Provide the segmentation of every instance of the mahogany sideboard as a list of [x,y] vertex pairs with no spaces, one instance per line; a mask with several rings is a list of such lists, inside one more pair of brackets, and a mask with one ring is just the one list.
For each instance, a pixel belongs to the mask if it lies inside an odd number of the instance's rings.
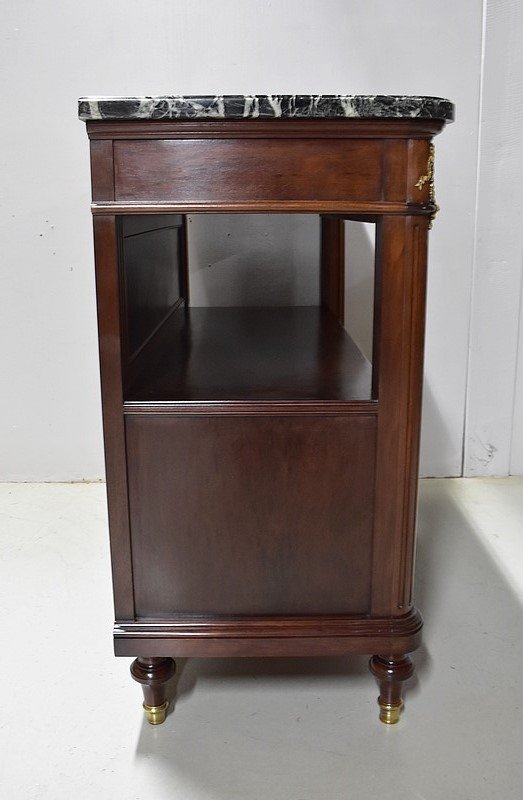
[[[302,656],[366,654],[379,685],[380,720],[397,723],[402,706],[402,684],[414,673],[409,654],[420,645],[422,620],[413,603],[412,588],[419,448],[428,228],[435,214],[433,138],[454,115],[451,102],[429,96],[270,96],[80,98],[79,117],[86,122],[90,141],[99,339],[108,502],[115,611],[115,655],[136,657],[130,673],[143,687],[147,720],[154,725],[164,721],[168,703],[166,684],[175,672],[175,657]],[[319,302],[316,307],[193,307],[190,301],[186,214],[223,213],[316,213],[321,231],[318,259]],[[376,230],[372,364],[365,358],[344,327],[344,220],[374,222]]]

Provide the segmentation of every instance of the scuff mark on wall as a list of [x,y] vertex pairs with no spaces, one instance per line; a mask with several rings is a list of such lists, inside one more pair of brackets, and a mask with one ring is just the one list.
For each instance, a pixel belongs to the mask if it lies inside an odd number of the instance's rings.
[[490,466],[494,459],[498,449],[495,445],[487,441],[483,441],[478,435],[469,437],[469,450],[470,468],[471,472],[481,475],[486,474],[486,469]]

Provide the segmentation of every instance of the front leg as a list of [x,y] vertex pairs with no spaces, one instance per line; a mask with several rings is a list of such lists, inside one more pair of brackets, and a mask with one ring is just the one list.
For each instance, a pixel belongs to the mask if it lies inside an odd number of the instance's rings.
[[164,723],[169,702],[166,695],[166,684],[174,676],[176,669],[174,659],[167,657],[145,657],[139,656],[131,665],[130,669],[132,677],[142,685],[144,697],[143,707],[145,711],[147,720],[152,725]]
[[379,684],[380,694],[378,698],[380,709],[380,720],[386,724],[394,724],[398,722],[403,707],[402,694],[403,683],[414,674],[414,666],[408,655],[402,656],[384,656],[374,655],[370,660],[369,665],[371,673],[375,676]]

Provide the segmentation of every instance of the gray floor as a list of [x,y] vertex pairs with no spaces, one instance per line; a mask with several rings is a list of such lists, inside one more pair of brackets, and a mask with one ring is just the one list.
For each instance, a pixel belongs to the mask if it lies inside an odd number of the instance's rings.
[[376,687],[367,671],[366,659],[250,660],[192,660],[181,664],[175,706],[164,725],[154,729],[143,721],[139,688],[128,676],[128,660],[112,657],[111,629],[112,615],[104,490],[103,485],[0,485],[0,594],[3,632],[0,796],[9,800],[71,800],[226,800],[335,800],[376,798],[424,800],[509,800],[523,797],[523,729],[521,664],[523,652],[523,479],[475,480],[425,480],[421,486],[416,600],[425,618],[425,646],[416,655],[417,677],[408,689],[405,713],[399,725],[388,728],[377,722]]

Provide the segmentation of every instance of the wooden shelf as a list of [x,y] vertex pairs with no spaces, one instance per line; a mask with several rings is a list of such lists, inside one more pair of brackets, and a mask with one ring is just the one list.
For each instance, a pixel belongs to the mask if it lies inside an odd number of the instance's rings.
[[289,400],[330,400],[335,401],[370,400],[372,367],[345,330],[328,310],[316,307],[192,307],[176,309],[131,365],[125,378],[125,400],[130,402]]

